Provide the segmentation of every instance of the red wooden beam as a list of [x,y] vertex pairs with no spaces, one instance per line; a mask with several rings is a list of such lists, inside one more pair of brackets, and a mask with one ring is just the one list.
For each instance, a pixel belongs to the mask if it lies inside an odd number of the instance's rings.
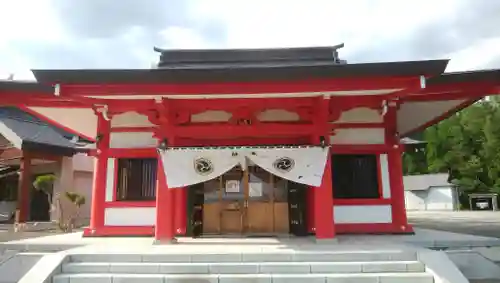
[[[109,157],[118,158],[153,158],[157,156],[157,152],[156,148],[136,148],[132,149],[126,148],[112,148],[108,149],[107,153]],[[89,155],[94,156],[97,154],[96,150],[92,150]]]
[[392,150],[392,145],[380,144],[351,145],[343,145],[339,144],[335,145],[335,144],[331,146],[331,152],[335,154],[357,154],[380,153],[386,153],[391,150]]
[[310,144],[310,137],[308,136],[296,137],[279,137],[271,138],[267,137],[255,138],[236,138],[214,139],[176,138],[176,146],[183,147],[206,146],[241,146],[264,145],[305,145]]
[[137,132],[156,132],[158,129],[158,127],[114,127],[110,129],[110,132],[120,133]]
[[252,99],[244,98],[222,99],[199,99],[177,100],[170,100],[171,106],[177,110],[182,110],[187,109],[195,111],[204,110],[230,110],[242,108],[246,108],[262,110],[267,109],[293,109],[301,107],[311,107],[314,101],[314,97],[298,98],[293,98],[286,97],[282,98],[272,98]]
[[384,128],[386,124],[382,123],[368,123],[364,122],[366,123],[334,123],[330,124],[331,130],[332,131],[336,129],[351,129],[370,128]]
[[484,92],[477,92],[477,90],[473,92],[466,92],[462,91],[443,93],[439,93],[417,94],[408,96],[401,101],[406,101],[410,102],[411,101],[428,101],[451,100],[457,100],[464,99],[479,98],[491,94],[491,91],[485,89]]
[[225,138],[248,137],[289,137],[311,135],[315,133],[315,127],[311,124],[291,124],[269,123],[263,123],[256,125],[247,125],[243,126],[239,125],[214,125],[178,126],[173,127],[172,130],[176,137],[186,137],[190,138],[194,137],[199,138]]
[[270,81],[248,82],[212,83],[184,83],[173,84],[169,83],[161,84],[120,84],[86,85],[65,85],[61,86],[61,96],[67,96],[127,95],[157,95],[206,94],[246,94],[269,93],[323,92],[328,91],[363,90],[389,89],[415,87],[420,85],[420,79],[417,77],[384,77],[352,78],[317,79],[313,79],[289,81]]

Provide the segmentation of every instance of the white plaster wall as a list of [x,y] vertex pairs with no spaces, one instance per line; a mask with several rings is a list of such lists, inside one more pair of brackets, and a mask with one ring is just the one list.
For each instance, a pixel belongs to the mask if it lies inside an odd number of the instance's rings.
[[419,194],[415,193],[411,191],[405,191],[405,202],[406,210],[424,210],[426,209],[425,204],[425,197],[423,197]]
[[289,111],[282,109],[270,109],[263,111],[258,114],[257,117],[258,120],[264,122],[270,122],[289,121],[299,121],[300,119],[300,115],[294,112]]
[[154,226],[156,221],[156,207],[130,207],[126,208],[105,208],[105,225],[108,226]]
[[354,108],[347,111],[343,111],[340,116],[338,120],[334,121],[333,123],[383,123],[383,118],[379,110],[363,107],[357,107],[359,108]]
[[121,133],[110,133],[110,148],[140,148],[157,147],[157,139],[153,137],[154,133],[150,132],[125,132]]
[[330,136],[330,144],[385,144],[385,132],[384,128],[362,128],[358,129],[335,129],[335,135]]
[[[56,196],[60,197],[62,206],[65,214],[73,212],[75,208],[63,195],[65,191],[69,191],[76,192],[84,196],[86,201],[84,205],[80,209],[78,223],[85,223],[90,217],[90,207],[92,195],[93,181],[93,167],[90,171],[84,170],[76,170],[82,168],[75,168],[74,165],[79,163],[74,160],[75,157],[64,157],[60,163],[54,162],[46,164],[42,164],[35,166],[33,170],[35,174],[44,174],[51,173],[56,176],[56,181],[54,185],[54,194],[53,199],[54,205],[56,200]],[[51,213],[51,220],[57,220],[61,209],[55,204]],[[94,158],[88,157],[92,164]],[[83,157],[87,158],[84,154]]]
[[392,223],[392,214],[390,205],[335,205],[334,208],[334,219],[335,223],[341,224],[345,224],[349,223],[351,224],[374,223]]
[[65,108],[43,107],[28,107],[33,111],[38,113],[39,115],[44,116],[62,125],[86,136],[93,138],[97,135],[97,117],[94,112],[92,108]]
[[408,210],[454,210],[453,199],[453,189],[450,187],[432,187],[427,190],[413,191],[405,191],[405,202],[407,211]]
[[113,116],[111,122],[111,127],[151,127],[155,125],[151,123],[146,115],[143,115],[133,111],[129,111],[131,112],[127,112],[116,115]]
[[[74,187],[74,176],[73,161],[71,157],[63,157],[59,165],[59,169],[55,172],[56,179],[54,185],[54,193],[52,201],[54,205],[54,209],[51,213],[51,219],[60,219],[61,212],[63,216],[75,212],[73,205],[69,201],[63,194],[67,191],[77,191]],[[61,207],[57,204],[58,199],[59,199]],[[60,208],[61,208],[62,206],[62,213]]]
[[466,100],[450,100],[448,101],[408,102],[403,103],[397,112],[397,128],[399,133],[403,135],[427,123],[460,105],[462,103]]
[[198,122],[225,122],[229,120],[232,116],[233,115],[229,112],[218,110],[210,110],[202,112],[191,115],[191,122],[197,123]]
[[94,157],[79,153],[80,154],[76,154],[72,157],[73,163],[73,169],[76,171],[89,172],[93,172],[94,170]]
[[452,188],[448,187],[442,188],[437,187],[435,188],[430,188],[426,201],[426,206],[427,210],[453,210],[453,199]]
[[86,203],[80,207],[79,216],[79,223],[83,224],[87,224],[90,219],[90,211],[92,195],[93,181],[93,172],[75,171],[73,177],[73,186],[75,190],[85,197]]
[[113,197],[115,188],[115,184],[116,180],[115,179],[116,175],[115,173],[116,167],[115,169],[116,159],[114,158],[108,158],[107,165],[106,183],[105,192],[105,202],[109,202],[113,201]]
[[382,190],[382,194],[383,198],[387,198],[385,199],[391,198],[391,191],[389,175],[388,156],[387,154],[380,154],[379,157],[380,175],[381,173],[380,179],[381,177]]

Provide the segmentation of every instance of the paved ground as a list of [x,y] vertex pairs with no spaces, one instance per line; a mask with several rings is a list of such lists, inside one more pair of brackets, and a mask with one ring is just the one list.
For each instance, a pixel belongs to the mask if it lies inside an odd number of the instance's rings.
[[11,224],[2,224],[4,223],[0,224],[0,243],[9,241],[18,240],[48,236],[52,235],[61,234],[61,232],[56,229],[40,229],[41,231],[18,232],[14,232],[13,225]]
[[458,233],[469,234],[479,236],[493,237],[500,238],[500,212],[474,212],[470,211],[452,212],[436,212],[408,212],[408,218],[410,223],[419,228],[433,229]]

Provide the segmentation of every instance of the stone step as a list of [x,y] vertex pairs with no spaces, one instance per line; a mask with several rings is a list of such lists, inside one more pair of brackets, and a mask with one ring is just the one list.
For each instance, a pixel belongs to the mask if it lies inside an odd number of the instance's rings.
[[123,253],[109,254],[101,254],[97,253],[87,254],[75,254],[71,255],[70,261],[75,262],[294,262],[298,261],[303,262],[360,262],[383,261],[412,261],[417,260],[417,256],[415,252],[407,251],[384,251],[384,252],[373,250],[375,251],[329,251],[325,252],[317,251],[306,252],[302,251],[298,252],[278,252],[240,253],[202,253],[192,254],[188,253],[138,254],[127,254]]
[[102,273],[100,274],[94,273],[80,274],[62,274],[54,276],[53,283],[129,283],[135,282],[140,283],[235,283],[239,282],[246,283],[340,283],[344,282],[355,283],[435,283],[432,275],[425,273],[372,273],[322,274],[233,274],[211,275],[206,274],[202,275],[190,274],[181,275],[143,274],[116,274]]
[[372,262],[234,262],[230,263],[226,262],[200,263],[162,263],[140,262],[116,262],[112,263],[106,262],[75,262],[62,265],[62,272],[74,274],[81,273],[110,273],[114,274],[123,273],[152,274],[275,274],[279,273],[288,274],[292,273],[297,274],[322,273],[364,273],[397,272],[425,272],[425,267],[421,262],[415,261],[376,261]]

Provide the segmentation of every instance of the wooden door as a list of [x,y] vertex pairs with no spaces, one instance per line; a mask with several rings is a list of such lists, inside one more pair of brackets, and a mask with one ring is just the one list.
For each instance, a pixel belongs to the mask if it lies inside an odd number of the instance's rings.
[[256,166],[249,166],[244,178],[245,183],[244,229],[245,234],[273,234],[288,233],[288,207],[286,203],[286,199],[278,198],[277,190],[279,187],[274,180],[278,179],[270,173]]
[[218,211],[220,224],[220,234],[242,234],[244,230],[244,217],[245,209],[244,211],[245,201],[244,193],[245,185],[245,172],[238,166],[222,176],[220,186],[221,186]]

